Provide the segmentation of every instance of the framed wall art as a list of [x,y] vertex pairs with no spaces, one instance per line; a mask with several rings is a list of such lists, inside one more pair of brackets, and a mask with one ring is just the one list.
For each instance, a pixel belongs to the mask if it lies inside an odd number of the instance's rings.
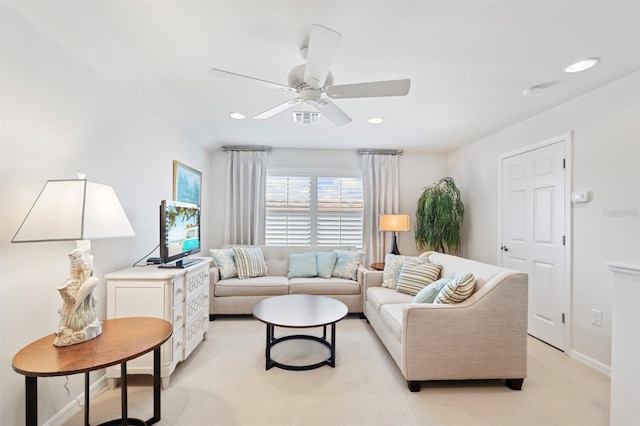
[[178,161],[174,160],[173,165],[173,200],[200,205],[201,201],[201,195],[202,173]]

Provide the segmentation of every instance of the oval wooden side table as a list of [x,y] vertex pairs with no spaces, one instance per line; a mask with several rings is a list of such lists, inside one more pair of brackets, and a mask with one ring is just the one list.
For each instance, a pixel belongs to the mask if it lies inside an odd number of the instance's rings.
[[[149,425],[158,422],[161,414],[160,385],[160,346],[171,337],[172,327],[170,323],[162,319],[143,317],[122,318],[102,321],[102,334],[95,338],[75,345],[60,347],[53,346],[55,334],[44,337],[26,346],[15,355],[12,362],[13,369],[18,373],[26,376],[26,426],[37,426],[37,377],[63,376],[72,374],[85,373],[85,425],[89,425],[89,372],[117,364],[121,364],[122,372],[121,392],[122,406],[122,418],[104,423],[103,425],[138,424]],[[126,362],[154,350],[154,415],[147,421],[128,418],[127,395]]]

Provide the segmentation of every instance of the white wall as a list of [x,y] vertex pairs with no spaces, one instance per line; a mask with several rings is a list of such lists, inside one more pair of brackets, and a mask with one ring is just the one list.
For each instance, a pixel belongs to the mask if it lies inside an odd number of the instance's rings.
[[[640,72],[636,72],[568,102],[450,153],[449,168],[461,189],[467,212],[463,235],[463,255],[495,264],[497,248],[498,156],[515,149],[542,141],[569,131],[573,131],[573,191],[592,191],[592,201],[586,204],[575,205],[572,210],[573,227],[572,348],[574,354],[588,362],[610,366],[612,275],[603,263],[607,260],[640,259]],[[604,312],[602,328],[591,324],[590,315],[593,308]]]
[[[400,212],[411,215],[413,225],[415,216],[416,202],[423,188],[446,175],[447,167],[447,155],[443,153],[430,153],[415,151],[406,151],[399,161],[400,166],[399,179],[400,184],[399,207]],[[361,159],[355,151],[347,150],[274,149],[268,156],[269,167],[284,168],[306,168],[361,169]],[[216,182],[211,185],[212,212],[210,240],[213,248],[221,246],[223,241],[225,193],[228,153],[219,151],[212,155],[211,160],[212,179]],[[413,231],[398,234],[398,247],[401,253],[409,255],[417,254]],[[361,144],[366,147],[366,140]],[[311,126],[308,131],[314,131]]]
[[[103,277],[105,273],[130,266],[158,245],[158,208],[160,200],[172,197],[172,160],[178,160],[202,171],[206,191],[209,178],[209,155],[130,97],[99,76],[49,37],[2,2],[0,9],[0,198],[3,202],[0,211],[0,274],[3,280],[0,291],[0,424],[24,424],[24,377],[12,371],[11,360],[17,351],[32,341],[54,332],[58,325],[61,300],[55,289],[68,277],[67,253],[75,247],[73,242],[10,244],[12,238],[47,179],[75,178],[77,170],[85,171],[89,180],[113,186],[137,234],[135,238],[93,241],[95,274],[100,280],[96,293],[99,317],[104,319],[106,310],[106,287]],[[67,396],[64,377],[39,379],[39,423],[51,418],[73,400]],[[72,398],[83,392],[83,375],[69,376]],[[208,215],[209,193],[203,192],[203,214]],[[203,245],[208,246],[208,224],[205,220]],[[92,374],[92,381],[104,375],[104,370]]]

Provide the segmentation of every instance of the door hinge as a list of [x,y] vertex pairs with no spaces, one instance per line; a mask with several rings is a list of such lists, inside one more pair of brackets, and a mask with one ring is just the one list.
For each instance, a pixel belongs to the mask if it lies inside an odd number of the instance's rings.
[[564,170],[566,167],[566,160],[567,159],[563,158],[562,167]]
[[564,325],[565,321],[565,313],[562,313],[562,322]]
[[564,235],[562,237],[562,245],[565,246],[566,244],[566,239]]

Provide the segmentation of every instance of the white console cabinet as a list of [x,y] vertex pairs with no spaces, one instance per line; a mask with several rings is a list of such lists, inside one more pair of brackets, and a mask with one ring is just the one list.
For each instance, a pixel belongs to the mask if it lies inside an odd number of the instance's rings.
[[[185,360],[206,336],[209,329],[209,270],[210,258],[202,258],[201,262],[182,269],[171,269],[159,268],[155,265],[130,268],[104,275],[107,282],[107,318],[136,317],[154,317],[168,320],[173,326],[173,336],[161,347],[161,370],[162,386],[165,390],[169,384],[169,379],[179,362]],[[127,362],[127,374],[153,374],[153,359],[151,353]],[[116,388],[116,380],[120,378],[120,365],[107,368],[106,375],[110,389]]]

